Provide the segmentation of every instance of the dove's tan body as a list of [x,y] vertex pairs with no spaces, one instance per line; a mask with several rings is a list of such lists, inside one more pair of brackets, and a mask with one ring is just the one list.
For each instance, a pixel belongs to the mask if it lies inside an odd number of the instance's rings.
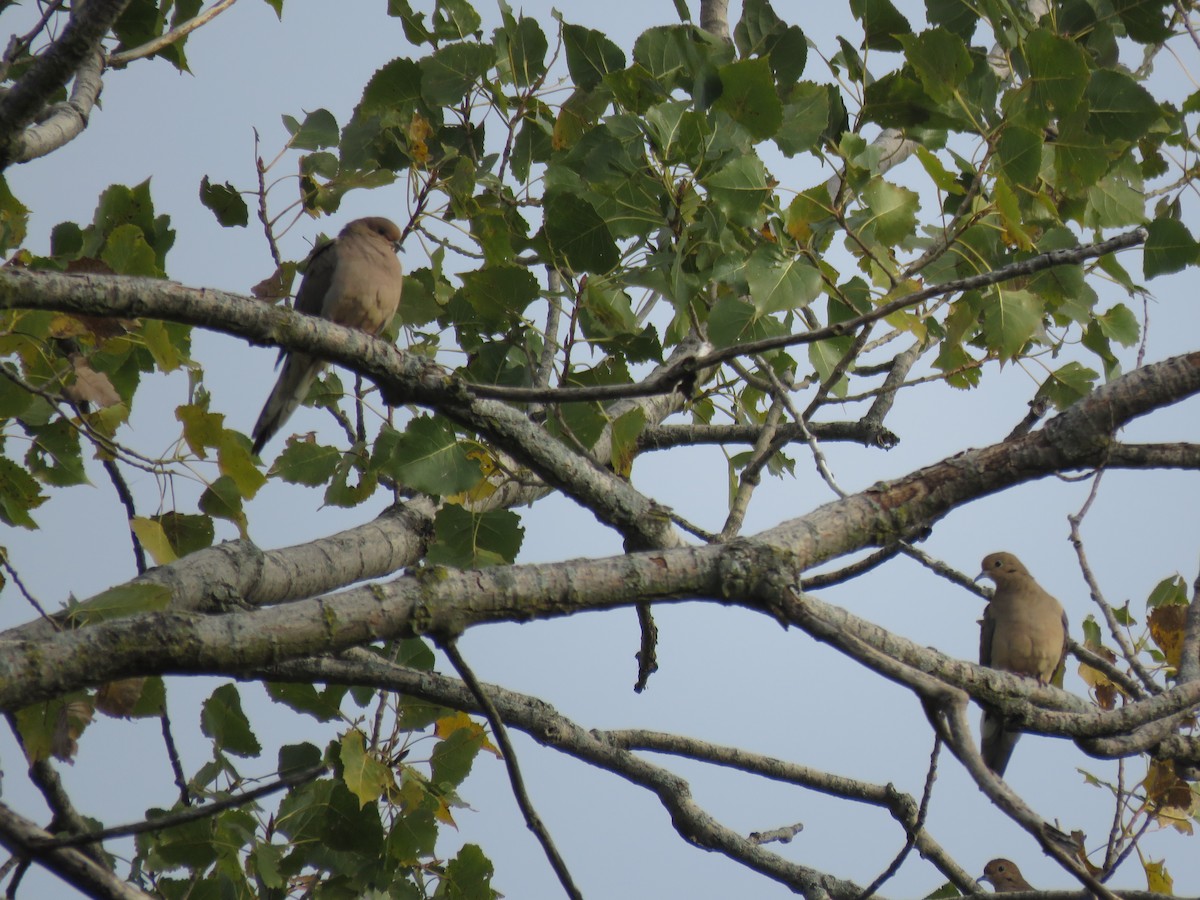
[[[402,233],[394,223],[384,217],[369,217],[355,220],[346,225],[335,240],[318,247],[309,257],[306,273],[296,296],[295,310],[376,335],[393,319],[399,305],[403,280],[401,266],[396,254]],[[303,401],[324,364],[320,359],[300,352],[281,353],[282,371],[252,431],[254,453],[259,453]]]
[[[1041,684],[1048,684],[1066,655],[1067,619],[1061,604],[1037,583],[1018,559],[1010,553],[994,553],[985,557],[979,578],[990,578],[997,586],[981,621],[980,663],[984,665],[1034,678]],[[985,709],[982,726],[982,754],[990,769],[1002,775],[1021,732],[1007,727],[999,715]]]

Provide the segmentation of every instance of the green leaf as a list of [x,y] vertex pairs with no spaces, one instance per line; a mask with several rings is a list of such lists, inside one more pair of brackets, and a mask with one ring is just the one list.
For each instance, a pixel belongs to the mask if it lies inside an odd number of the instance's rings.
[[136,583],[122,585],[103,591],[85,602],[70,606],[67,616],[73,625],[86,625],[146,612],[159,612],[168,608],[172,592],[167,586],[159,584]]
[[1111,340],[1115,340],[1125,346],[1132,346],[1137,343],[1140,332],[1139,324],[1137,318],[1124,304],[1118,303],[1103,314],[1095,317],[1095,321],[1105,336]]
[[1043,309],[1040,298],[1024,290],[995,290],[987,296],[984,307],[982,335],[986,346],[997,353],[1002,360],[1016,359],[1022,349],[1040,328]]
[[548,41],[537,20],[523,15],[517,20],[505,9],[503,13],[503,28],[495,31],[494,38],[499,58],[502,62],[502,70],[506,71],[513,84],[520,88],[526,88],[536,83],[546,72],[545,58],[548,50]]
[[204,734],[214,741],[217,750],[245,758],[256,758],[262,751],[261,745],[252,732],[249,721],[242,709],[239,693],[234,685],[228,684],[217,688],[203,704],[201,716],[201,727]]
[[244,435],[226,430],[222,434],[217,446],[218,466],[221,473],[233,481],[242,497],[251,500],[266,482],[266,477],[255,464],[252,457],[249,442]]
[[101,253],[100,257],[116,274],[132,276],[161,277],[165,274],[158,266],[155,252],[147,242],[141,228],[133,224],[122,224],[114,229],[110,234]]
[[572,194],[557,192],[547,198],[545,206],[545,235],[553,250],[563,258],[572,271],[579,272],[606,273],[615,267],[620,257],[619,251],[605,221],[588,201]]
[[1045,139],[1042,132],[1016,125],[1008,125],[1002,131],[996,143],[996,154],[998,163],[1004,175],[1013,186],[1032,187],[1037,180],[1041,167],[1042,155]]
[[1063,410],[1091,392],[1099,376],[1097,372],[1076,362],[1071,362],[1050,374],[1039,389],[1036,397],[1048,399],[1057,410]]
[[579,25],[563,24],[562,35],[566,50],[568,70],[575,85],[589,91],[599,85],[605,75],[622,70],[626,65],[625,53],[603,33]]
[[802,308],[811,303],[819,294],[821,287],[821,274],[813,265],[799,258],[780,259],[773,254],[755,252],[748,261],[745,273],[751,300],[759,315]]
[[45,503],[48,498],[30,475],[11,460],[0,456],[0,521],[16,526],[33,529],[38,527],[29,515],[29,511]]
[[1174,8],[1173,4],[1164,0],[1113,0],[1112,5],[1125,27],[1127,33],[1132,40],[1145,44],[1157,44],[1165,41],[1171,34],[1170,22]]
[[925,0],[926,13],[929,23],[934,26],[943,28],[957,35],[965,42],[969,42],[973,36],[980,17],[980,12],[974,5],[960,0]]
[[390,769],[366,749],[363,734],[354,728],[343,735],[340,744],[340,758],[342,765],[342,779],[348,789],[359,800],[360,808],[377,801],[394,782]]
[[855,18],[861,20],[864,31],[864,40],[863,45],[869,49],[892,51],[901,51],[902,47],[897,35],[911,33],[911,27],[908,21],[889,0],[850,0],[850,9]]
[[[831,378],[838,364],[842,361],[852,345],[854,340],[852,336],[830,338],[810,343],[808,351],[809,359],[823,384]],[[845,395],[847,381],[844,375],[832,388],[830,392],[837,396]]]
[[494,48],[486,44],[466,43],[454,43],[442,47],[420,61],[422,77],[421,90],[423,99],[431,107],[458,105],[482,79],[494,62],[495,54]]
[[520,319],[526,308],[538,298],[539,287],[533,275],[527,268],[519,266],[491,266],[483,269],[464,273],[462,294],[479,316],[480,325],[487,331],[501,331]]
[[25,462],[30,473],[46,484],[62,487],[89,483],[84,468],[79,432],[67,420],[59,418],[43,426],[25,426],[31,441],[25,456]]
[[392,457],[386,468],[404,485],[435,496],[449,496],[463,492],[478,484],[482,477],[479,463],[468,455],[468,449],[459,442],[452,427],[441,417],[421,416],[410,421],[404,432],[397,436]]
[[1147,226],[1149,234],[1144,246],[1143,264],[1145,277],[1150,278],[1179,271],[1191,264],[1196,264],[1198,259],[1198,250],[1197,243],[1186,226],[1176,218],[1164,216],[1155,219]]
[[735,62],[718,69],[722,90],[713,107],[726,112],[729,116],[748,130],[755,139],[764,140],[773,136],[778,130],[782,122],[783,108],[777,93],[770,66],[766,59],[760,58]]
[[917,35],[901,34],[898,39],[904,49],[906,58],[916,73],[927,93],[937,104],[951,100],[956,90],[973,68],[972,59],[962,39],[951,32],[941,29],[933,29]]
[[273,468],[282,480],[290,483],[316,486],[327,483],[332,477],[341,459],[341,453],[337,448],[318,444],[314,441],[293,437],[288,439],[284,450],[274,462]]
[[873,178],[861,195],[867,206],[867,215],[862,227],[880,243],[889,247],[916,233],[916,217],[919,206],[919,196],[915,192],[891,183],[881,178]]
[[437,0],[432,17],[434,35],[439,38],[451,40],[464,40],[476,34],[480,30],[481,16],[467,0]]
[[[1046,29],[1037,29],[1029,34],[1025,42],[1026,59],[1030,70],[1029,83],[1032,87],[1032,103],[1025,106],[1027,112],[1035,112],[1038,117],[1043,117],[1042,108],[1062,116],[1075,111],[1088,85],[1089,69],[1085,53],[1075,42],[1058,37]],[[1045,121],[1039,118],[1034,121]]]
[[335,117],[327,110],[322,108],[306,114],[303,125],[291,116],[282,116],[284,127],[292,137],[291,148],[301,150],[314,150],[337,146],[339,139],[339,129]]
[[742,15],[734,30],[734,41],[742,57],[760,56],[769,58],[771,67],[780,86],[785,87],[795,83],[803,72],[807,58],[808,45],[803,32],[798,26],[785,24],[776,14],[767,0],[747,0],[742,5]]
[[242,505],[242,495],[235,482],[227,476],[222,475],[205,489],[199,500],[200,509],[212,517],[224,519],[233,522],[237,527],[242,537],[246,537],[246,519]]
[[477,845],[465,844],[459,851],[455,858],[447,864],[444,879],[439,885],[435,900],[491,900],[495,895],[490,880],[494,873],[492,864]]
[[212,210],[220,224],[224,227],[238,226],[243,227],[247,226],[249,218],[248,206],[238,190],[229,182],[213,185],[206,174],[202,179],[200,190],[200,199],[203,205]]
[[431,546],[427,555],[430,562],[460,568],[478,568],[514,562],[522,543],[524,532],[517,514],[509,510],[491,510],[480,513],[473,513],[456,504],[445,504],[435,516],[435,543]]
[[829,87],[804,81],[795,85],[786,96],[783,108],[783,123],[775,134],[775,141],[781,151],[788,157],[813,149],[817,144],[828,125],[830,110]]
[[267,694],[275,702],[283,704],[298,712],[309,715],[321,723],[339,718],[341,711],[341,703],[347,691],[346,686],[330,685],[320,692],[312,683],[285,683],[268,681],[264,683]]
[[761,160],[757,156],[741,155],[702,181],[709,191],[713,201],[731,222],[749,227],[757,227],[765,215],[764,205],[771,194],[766,182],[766,170]]
[[1150,609],[1168,605],[1188,606],[1188,590],[1186,582],[1180,575],[1175,574],[1160,581],[1152,590],[1146,602],[1146,608]]
[[1127,74],[1111,69],[1101,69],[1092,73],[1091,78],[1084,95],[1089,108],[1089,129],[1110,140],[1138,141],[1160,116],[1159,108],[1153,96]]
[[363,116],[394,116],[398,118],[408,115],[415,109],[421,97],[421,69],[419,63],[413,60],[401,57],[393,60],[374,72],[364,89],[356,115]]
[[329,505],[347,508],[357,506],[373,494],[378,484],[377,471],[367,469],[363,446],[357,443],[342,454],[324,494],[324,502]]
[[639,407],[633,407],[613,421],[611,427],[611,466],[620,477],[629,478],[637,448],[637,441],[646,424],[645,412]]
[[29,210],[11,193],[6,178],[0,175],[0,254],[6,254],[12,249],[21,245],[26,238]]
[[472,721],[468,726],[456,728],[451,734],[435,746],[431,758],[431,780],[434,784],[455,787],[461,784],[471,770],[474,760],[486,742],[486,735],[482,727]]

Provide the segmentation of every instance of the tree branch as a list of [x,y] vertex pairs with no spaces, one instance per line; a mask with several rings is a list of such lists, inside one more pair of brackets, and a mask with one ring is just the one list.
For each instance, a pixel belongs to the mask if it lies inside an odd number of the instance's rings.
[[61,36],[42,54],[36,58],[18,82],[0,99],[0,168],[4,168],[16,159],[19,148],[15,142],[21,132],[41,114],[49,97],[71,79],[89,57],[96,53],[102,41],[130,0],[88,0],[87,5],[79,5],[73,10],[69,21]]

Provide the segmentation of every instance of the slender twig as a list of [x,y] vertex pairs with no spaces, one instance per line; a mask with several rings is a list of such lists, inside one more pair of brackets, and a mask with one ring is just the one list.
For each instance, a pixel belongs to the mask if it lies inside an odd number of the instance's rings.
[[545,853],[567,896],[579,900],[583,897],[575,884],[547,829],[534,808],[525,786],[515,752],[500,714],[458,649],[456,640],[446,640],[441,645],[448,658],[483,710],[501,751],[514,795],[525,819],[526,824],[541,844]]
[[829,573],[822,573],[803,578],[800,583],[803,590],[821,589],[843,583],[877,567],[881,564],[897,555],[901,547],[899,543],[875,551],[862,559]]
[[938,296],[975,290],[1063,265],[1074,264],[1144,243],[1149,232],[1140,227],[1104,241],[1070,249],[1049,251],[1040,255],[1006,265],[992,271],[944,282],[898,297],[856,317],[805,332],[771,337],[714,350],[700,356],[682,360],[675,366],[637,384],[573,388],[523,388],[479,384],[471,386],[476,396],[525,402],[572,402],[645,396],[668,392],[700,370],[734,359],[851,334],[863,326]]
[[761,427],[750,458],[740,475],[738,488],[719,539],[726,541],[737,535],[741,528],[752,496],[756,487],[761,483],[761,472],[775,454],[772,445],[785,405],[785,399],[781,394],[776,396]]
[[1070,541],[1076,552],[1081,571],[1093,599],[1105,620],[1110,635],[1116,641],[1127,664],[1148,691],[1154,694],[1161,693],[1162,688],[1142,664],[1135,649],[1128,639],[1119,623],[1111,606],[1104,598],[1098,582],[1088,563],[1080,531],[1080,525],[1098,494],[1098,489],[1104,473],[1103,468],[1097,472],[1087,499],[1077,514],[1067,516],[1070,527]]
[[62,625],[58,620],[48,615],[43,606],[29,590],[9,560],[7,549],[0,546],[0,565],[8,574],[21,593],[43,620],[47,622],[57,631],[62,631]]
[[240,807],[269,794],[313,780],[326,771],[328,766],[321,764],[279,778],[265,785],[199,806],[164,815],[159,818],[107,828],[80,835],[71,835],[30,841],[30,845],[39,849],[57,849],[82,846],[112,839],[160,831],[214,816],[228,809]]
[[916,845],[918,837],[924,828],[932,795],[933,786],[936,780],[938,759],[942,745],[940,737],[936,736],[916,821],[911,827],[906,825],[907,838],[904,845],[888,867],[860,894],[857,900],[868,900],[880,887],[894,876]]
[[165,703],[159,713],[160,727],[169,762],[172,770],[174,782],[179,791],[179,802],[186,806],[190,806],[193,801],[178,749],[174,737],[168,709]]
[[[102,462],[103,467],[108,475],[127,514],[127,518],[131,522],[136,516],[136,509],[135,502],[129,487],[120,471],[117,467],[116,460],[106,457]],[[131,527],[129,531],[132,543],[136,567],[139,574],[144,574],[147,570],[147,565],[145,552],[135,531]]]
[[212,7],[150,41],[135,48],[113,54],[108,59],[109,68],[119,68],[136,59],[149,56],[182,39],[191,32],[202,26],[233,5],[237,0],[219,0]]

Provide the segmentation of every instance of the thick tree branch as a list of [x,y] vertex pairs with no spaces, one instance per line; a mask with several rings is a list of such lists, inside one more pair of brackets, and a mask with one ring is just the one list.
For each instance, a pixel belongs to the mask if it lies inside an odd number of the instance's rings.
[[[978,497],[1060,470],[1096,464],[1104,457],[1112,428],[1200,390],[1200,352],[1145,367],[1111,382],[1029,436],[961,454],[900,479],[825,505],[802,518],[762,532],[754,539],[723,545],[631,554],[617,558],[446,572],[435,579],[409,577],[278,608],[204,617],[164,614],[138,615],[32,641],[11,642],[0,659],[0,708],[10,709],[83,686],[127,676],[160,672],[220,672],[336,650],[395,636],[428,633],[454,635],[471,626],[498,621],[520,621],[692,596],[737,604],[780,616],[779,579],[796,583],[804,569],[872,545],[885,545],[927,527],[952,509]],[[1045,707],[1082,713],[1088,708],[1056,689],[1030,687],[1014,676],[943,657],[827,605],[821,616],[896,658],[911,657],[923,670],[935,665],[939,677],[997,706],[1028,696],[1044,708],[1030,726],[1078,737],[1121,735],[1200,700],[1200,684],[1176,687],[1153,700],[1094,716],[1087,722],[1044,711]]]
[[100,47],[101,43],[130,0],[89,0],[86,4],[79,5],[73,10],[69,21],[61,36],[43,53],[37,57],[18,82],[0,98],[0,167],[5,167],[15,159],[19,148],[13,145],[20,133],[42,113],[50,96],[69,81]]
[[87,896],[115,900],[150,900],[151,895],[144,893],[106,869],[98,865],[77,849],[46,849],[45,842],[54,842],[54,836],[16,814],[6,806],[0,804],[0,843],[16,856],[25,859],[33,859]]
[[[496,442],[506,452],[539,475],[549,486],[563,491],[622,533],[635,548],[679,546],[681,539],[666,516],[658,514],[653,503],[621,477],[572,452],[516,408],[474,396],[474,386],[429,359],[400,351],[385,342],[323,320],[220,291],[191,289],[156,279],[56,275],[51,273],[7,269],[0,273],[0,308],[54,309],[87,314],[161,318],[202,326],[249,339],[313,353],[375,380],[393,403],[411,402],[437,410],[451,420]],[[689,357],[704,348],[687,346],[680,351]]]
[[[542,744],[613,773],[654,793],[671,817],[674,828],[687,842],[722,854],[809,897],[854,898],[862,888],[784,858],[717,822],[692,799],[687,781],[625,749],[601,731],[586,730],[540,699],[488,684],[482,686],[505,723],[526,733]],[[278,680],[355,684],[397,691],[459,709],[481,712],[476,698],[462,682],[429,672],[406,669],[358,652],[352,660],[324,658],[290,662],[253,675]]]

